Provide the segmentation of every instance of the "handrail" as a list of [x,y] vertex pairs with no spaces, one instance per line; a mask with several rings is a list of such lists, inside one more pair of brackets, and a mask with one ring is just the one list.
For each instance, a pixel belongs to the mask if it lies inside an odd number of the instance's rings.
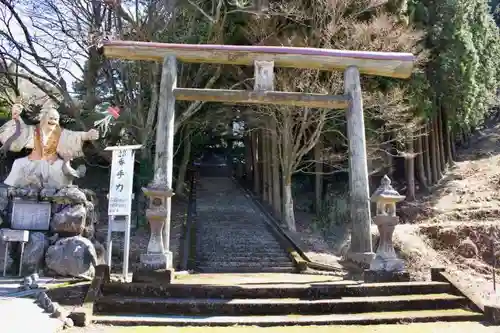
[[196,185],[197,173],[195,167],[189,169],[189,173],[190,181],[189,186],[189,190],[188,203],[186,217],[183,230],[183,244],[181,260],[180,265],[180,270],[188,270],[193,267],[192,260],[194,256],[194,247],[195,241],[194,232],[195,228],[194,227],[196,216]]

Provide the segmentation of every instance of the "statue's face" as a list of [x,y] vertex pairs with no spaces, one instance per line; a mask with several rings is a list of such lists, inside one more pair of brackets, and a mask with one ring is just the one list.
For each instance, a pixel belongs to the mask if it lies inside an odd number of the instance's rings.
[[54,109],[50,109],[42,118],[40,123],[43,129],[51,130],[53,129],[59,125],[59,113]]

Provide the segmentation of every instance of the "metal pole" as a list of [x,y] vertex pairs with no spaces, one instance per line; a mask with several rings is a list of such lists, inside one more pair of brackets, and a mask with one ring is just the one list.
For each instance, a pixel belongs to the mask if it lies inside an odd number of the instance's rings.
[[19,272],[18,276],[21,277],[22,275],[22,267],[24,251],[25,243],[23,242],[21,242],[21,250],[20,259],[19,268]]
[[131,217],[130,213],[126,218],[125,228],[124,245],[123,266],[123,275],[126,283],[128,280],[128,273],[129,261],[130,241]]
[[107,265],[109,266],[110,272],[111,270],[112,248],[112,227],[114,220],[114,216],[109,216],[108,220],[108,224],[107,243]]
[[9,242],[6,241],[5,248],[4,261],[3,270],[3,274],[4,278],[6,276],[7,264],[8,255],[9,249]]

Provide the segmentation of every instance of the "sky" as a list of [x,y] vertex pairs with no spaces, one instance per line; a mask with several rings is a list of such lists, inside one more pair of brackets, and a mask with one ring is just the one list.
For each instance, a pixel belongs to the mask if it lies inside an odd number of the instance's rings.
[[[50,41],[53,41],[53,37],[49,35],[45,35],[45,36],[35,29],[31,23],[31,18],[27,10],[23,10],[22,7],[18,7],[18,12],[23,22],[27,27],[30,33],[43,40],[44,44],[48,46],[50,52],[54,52],[59,55],[67,56],[69,52],[59,45],[51,45]],[[80,78],[82,76],[82,72],[78,66],[74,63],[69,61],[60,61],[59,66],[67,70],[62,72],[62,76],[65,80],[70,91],[72,91],[72,85],[76,77]],[[8,25],[16,41],[25,44],[26,42],[23,31],[19,25],[15,20],[10,20],[10,24]],[[40,74],[44,74],[42,70],[37,65],[33,63],[33,58],[26,56],[22,58],[23,64],[36,73]],[[40,47],[36,47],[37,51],[40,56],[50,57],[50,53],[47,51]],[[0,16],[4,17],[8,13],[6,8],[0,8]],[[0,22],[0,29],[6,31],[6,26],[2,19]],[[82,64],[84,60],[83,57],[79,57],[78,61]],[[52,73],[56,74],[56,70],[51,70]],[[0,43],[5,43],[5,41],[0,40]],[[74,43],[69,47],[75,47]]]

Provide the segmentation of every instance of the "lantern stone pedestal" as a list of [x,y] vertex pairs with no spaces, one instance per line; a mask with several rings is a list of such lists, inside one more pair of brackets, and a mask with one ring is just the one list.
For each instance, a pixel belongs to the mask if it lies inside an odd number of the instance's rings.
[[133,282],[146,282],[169,283],[173,280],[174,274],[172,253],[169,249],[170,225],[170,201],[173,194],[172,190],[163,186],[158,186],[152,185],[147,188],[143,188],[143,191],[149,199],[149,207],[146,211],[146,216],[150,226],[150,238],[147,249],[147,253],[141,254],[140,259],[140,265],[138,270],[133,273]]
[[371,201],[376,203],[377,207],[377,213],[373,221],[377,225],[379,232],[379,242],[375,256],[375,258],[371,261],[369,270],[365,270],[364,278],[365,282],[409,281],[409,274],[405,269],[405,264],[403,260],[397,257],[393,243],[393,235],[395,228],[399,222],[399,217],[396,216],[396,203],[404,200],[405,196],[401,196],[391,185],[390,179],[385,175],[379,187],[372,196]]

